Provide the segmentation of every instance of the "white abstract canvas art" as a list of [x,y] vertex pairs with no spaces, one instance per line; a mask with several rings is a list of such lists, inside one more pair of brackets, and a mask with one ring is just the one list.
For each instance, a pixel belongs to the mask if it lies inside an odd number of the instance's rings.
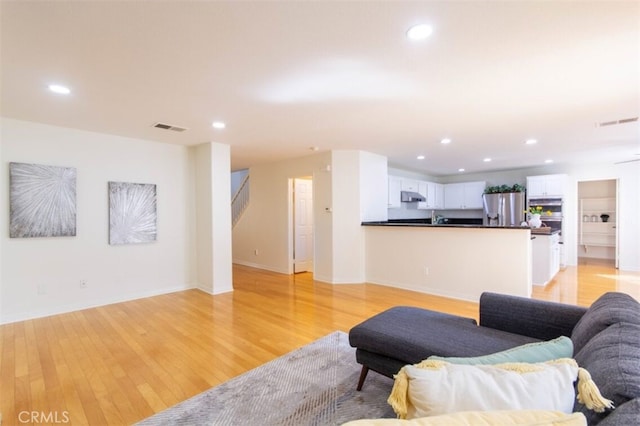
[[76,178],[77,174],[75,168],[51,166],[13,162],[9,164],[10,170],[10,238],[57,237],[76,236]]
[[117,182],[109,182],[109,244],[114,245],[145,243],[156,241],[157,231],[156,184],[144,184]]

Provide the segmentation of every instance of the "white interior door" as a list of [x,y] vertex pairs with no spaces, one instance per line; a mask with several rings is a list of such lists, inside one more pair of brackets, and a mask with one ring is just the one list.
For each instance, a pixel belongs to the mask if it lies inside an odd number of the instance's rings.
[[313,271],[313,196],[312,179],[295,178],[294,181],[294,191],[293,189],[294,202],[294,273]]

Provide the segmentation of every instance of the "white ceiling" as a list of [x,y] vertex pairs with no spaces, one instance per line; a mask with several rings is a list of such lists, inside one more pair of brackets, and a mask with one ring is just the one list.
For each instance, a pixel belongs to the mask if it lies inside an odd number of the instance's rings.
[[[456,174],[459,167],[474,172],[538,166],[549,158],[558,163],[633,160],[640,154],[640,123],[596,127],[595,123],[640,116],[640,2],[524,1],[470,2],[349,2],[319,1],[315,2],[89,1],[1,2],[1,114],[6,117],[189,146],[210,141],[230,144],[233,170],[260,163],[311,154],[310,147],[365,150],[387,156],[392,165],[439,176]],[[431,23],[435,33],[420,44],[406,39],[405,31],[415,23]],[[45,90],[52,81],[68,85],[73,91],[67,98]],[[150,127],[157,121],[188,128],[183,134]],[[228,124],[225,130],[212,129],[211,122],[219,118]],[[527,138],[538,139],[538,145],[524,146]],[[438,143],[444,136],[453,140],[448,146]]]

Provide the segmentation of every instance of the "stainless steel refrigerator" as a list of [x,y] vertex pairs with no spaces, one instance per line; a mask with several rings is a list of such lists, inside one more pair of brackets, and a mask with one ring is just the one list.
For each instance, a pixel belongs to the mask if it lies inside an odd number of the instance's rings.
[[510,193],[503,193],[483,194],[483,203],[484,207],[483,220],[483,224],[487,226],[520,226],[525,219],[525,212],[526,201],[524,192],[512,192]]

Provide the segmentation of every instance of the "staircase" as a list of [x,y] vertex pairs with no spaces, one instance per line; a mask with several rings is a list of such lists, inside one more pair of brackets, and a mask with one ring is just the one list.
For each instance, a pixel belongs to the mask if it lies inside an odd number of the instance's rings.
[[234,227],[242,215],[249,203],[249,175],[247,174],[242,181],[238,189],[234,195],[231,202],[232,212],[232,224]]

